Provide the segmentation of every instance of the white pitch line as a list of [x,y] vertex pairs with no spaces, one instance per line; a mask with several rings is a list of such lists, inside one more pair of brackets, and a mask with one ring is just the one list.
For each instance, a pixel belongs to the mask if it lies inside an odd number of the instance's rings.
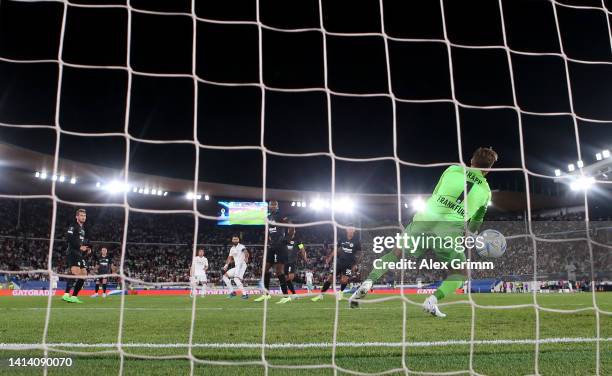
[[[198,311],[202,310],[219,311],[227,310],[230,311],[262,311],[264,306],[259,306],[257,307],[197,307]],[[50,310],[90,310],[113,311],[119,311],[121,307],[51,307]],[[191,308],[163,308],[153,307],[149,308],[141,307],[128,307],[123,310],[130,311],[191,311]],[[45,310],[48,308],[42,307],[7,307],[3,308],[0,308],[0,311],[14,311],[37,310]],[[360,307],[359,310],[400,310],[400,307]],[[335,310],[335,307],[300,307],[300,310]],[[289,310],[294,309],[289,306],[283,307],[276,307],[276,309],[283,310]]]
[[[356,348],[365,347],[425,347],[470,345],[471,342],[467,340],[449,340],[445,341],[405,342],[338,342],[335,346],[340,347]],[[317,348],[329,348],[333,347],[333,343],[324,342],[326,343],[276,343],[266,344],[265,347],[269,349],[294,349]],[[220,349],[228,348],[261,349],[262,343],[194,343],[191,347],[200,348],[215,348]],[[46,345],[51,348],[117,348],[117,343],[47,343]],[[544,338],[537,341],[541,344],[582,343],[592,343],[597,341],[597,338],[574,337],[563,337],[561,338]],[[122,343],[122,347],[137,348],[188,348],[190,344],[182,343]],[[537,340],[529,339],[500,339],[496,340],[477,340],[473,342],[476,345],[496,345],[535,344]],[[5,343],[0,343],[0,350],[14,350],[37,349],[42,348],[41,344]],[[612,342],[612,338],[600,338],[600,342]]]

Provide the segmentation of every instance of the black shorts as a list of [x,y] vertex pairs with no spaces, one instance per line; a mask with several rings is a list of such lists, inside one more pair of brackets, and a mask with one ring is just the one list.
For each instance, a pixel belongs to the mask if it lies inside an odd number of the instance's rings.
[[276,245],[270,245],[267,254],[266,262],[273,264],[278,263],[286,264],[288,259],[288,253],[286,245],[282,244]]
[[70,268],[74,266],[76,266],[80,268],[87,268],[87,264],[85,260],[82,255],[81,255],[77,253],[71,252],[68,254],[67,261],[67,267]]
[[286,263],[284,266],[284,272],[286,275],[290,273],[294,273],[296,272],[295,263]]
[[[99,269],[97,272],[97,274],[101,275],[102,274],[110,274],[112,273],[108,270],[103,270]],[[100,280],[105,279],[107,279],[107,277],[99,277]]]
[[346,276],[350,277],[354,274],[352,270],[355,262],[351,262],[338,260],[336,266],[336,275],[339,276]]

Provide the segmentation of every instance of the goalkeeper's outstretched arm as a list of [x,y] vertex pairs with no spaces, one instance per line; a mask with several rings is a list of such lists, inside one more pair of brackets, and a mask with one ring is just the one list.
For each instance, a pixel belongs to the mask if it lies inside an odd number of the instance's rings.
[[468,224],[468,229],[470,233],[477,233],[479,230],[484,220],[485,215],[487,210],[487,206],[485,205],[479,208],[475,213],[470,220]]

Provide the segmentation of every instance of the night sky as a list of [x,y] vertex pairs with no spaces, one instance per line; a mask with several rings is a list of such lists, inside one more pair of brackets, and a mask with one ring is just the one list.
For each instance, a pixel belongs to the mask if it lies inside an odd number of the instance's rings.
[[[59,119],[63,130],[91,133],[124,132],[126,98],[130,94],[129,133],[134,137],[157,140],[194,140],[193,119],[197,109],[197,138],[202,144],[220,146],[260,146],[262,93],[257,86],[221,86],[204,82],[198,83],[198,102],[194,109],[194,83],[190,77],[155,77],[133,74],[131,93],[127,92],[128,72],[121,69],[89,69],[64,66]],[[338,157],[365,158],[393,156],[393,114],[390,98],[331,95],[332,133],[329,145],[326,92],[318,89],[300,93],[265,90],[264,145],[272,151],[297,154],[333,151]],[[127,45],[127,10],[123,8],[83,8],[69,5],[62,58],[68,64],[126,66],[128,46],[132,69],[137,72],[192,74],[192,19],[187,16],[164,16],[132,12],[131,46]],[[258,26],[197,21],[195,73],[201,80],[229,83],[259,83]],[[454,104],[447,102],[397,103],[397,155],[404,161],[416,163],[458,162],[459,156]],[[11,59],[57,59],[63,7],[61,3],[1,1],[0,8],[0,57]],[[263,82],[272,89],[322,88],[324,84],[323,34],[317,31],[289,33],[263,29]],[[58,69],[56,63],[22,64],[0,61],[0,122],[14,124],[54,124]],[[392,91],[397,98],[409,100],[451,99],[451,87],[447,45],[439,42],[388,41]],[[366,94],[388,93],[384,38],[378,36],[326,36],[329,89],[339,93]],[[463,104],[473,106],[513,105],[506,51],[498,48],[479,49],[451,47],[456,98]],[[563,59],[558,56],[529,56],[511,53],[518,105],[525,111],[544,113],[571,111]],[[578,159],[572,117],[521,115],[527,167],[534,172],[548,175]],[[521,167],[517,113],[511,109],[459,109],[464,160],[479,146],[492,146],[502,157],[496,167]],[[540,0],[502,0],[508,44],[512,50],[539,53],[561,53],[551,1]],[[565,54],[572,59],[612,62],[612,48],[605,13],[600,10],[579,10],[556,6]],[[503,46],[500,11],[497,1],[443,1],[449,42],[472,46]],[[612,120],[612,65],[568,62],[575,113],[584,119]],[[420,38],[438,40],[444,38],[440,3],[436,1],[384,0],[385,33],[394,38]],[[199,178],[204,181],[261,186],[263,164],[260,150],[214,150],[201,148]],[[332,163],[328,156],[294,157],[267,155],[268,187],[315,190],[330,190]],[[192,180],[196,149],[188,144],[155,145],[131,141],[130,170]],[[379,0],[323,0],[324,28],[333,33],[381,33]],[[336,186],[338,191],[396,193],[395,162],[387,161],[361,163],[335,160]],[[125,141],[122,137],[80,137],[63,134],[60,155],[66,158],[120,168],[124,167]],[[278,28],[319,28],[318,0],[260,0],[260,13],[263,24]],[[197,17],[230,21],[256,21],[256,1],[195,1]],[[612,123],[577,122],[584,163],[593,163],[595,152],[612,147]],[[54,131],[0,127],[0,140],[48,153],[55,151]],[[402,192],[430,191],[443,167],[401,167]],[[190,1],[133,0],[130,5],[136,9],[178,12],[190,12]],[[514,189],[522,183],[522,173],[500,172],[489,175],[492,189]],[[117,0],[79,1],[73,4],[126,4]],[[562,2],[601,7],[601,1]]]

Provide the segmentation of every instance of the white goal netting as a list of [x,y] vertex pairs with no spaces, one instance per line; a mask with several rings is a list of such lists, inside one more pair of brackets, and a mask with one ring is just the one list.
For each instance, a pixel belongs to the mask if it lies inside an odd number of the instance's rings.
[[[592,273],[594,246],[609,252],[612,247],[592,238],[589,223],[589,207],[586,193],[584,199],[586,232],[580,237],[557,239],[539,237],[532,227],[530,178],[555,179],[553,175],[545,175],[530,170],[525,160],[523,116],[569,117],[573,124],[578,160],[582,160],[579,121],[594,123],[612,123],[612,119],[596,119],[576,114],[569,64],[598,65],[612,65],[612,61],[596,61],[577,59],[566,54],[558,12],[560,8],[576,12],[601,12],[606,19],[611,50],[610,12],[603,0],[599,6],[571,5],[556,1],[547,1],[556,26],[559,52],[532,52],[517,50],[509,44],[506,30],[508,21],[504,16],[505,1],[497,0],[503,44],[491,45],[466,45],[453,42],[448,36],[446,7],[448,1],[439,1],[443,38],[401,38],[387,34],[385,18],[386,1],[378,1],[381,30],[377,32],[357,33],[330,32],[325,25],[325,1],[319,0],[317,8],[320,27],[292,29],[279,28],[263,23],[260,14],[260,2],[256,0],[256,20],[231,21],[202,18],[196,14],[196,0],[192,1],[191,12],[169,12],[146,10],[132,6],[128,0],[126,5],[98,5],[56,0],[4,0],[25,3],[54,2],[63,7],[57,59],[21,60],[0,56],[0,61],[9,64],[54,64],[58,69],[54,124],[0,123],[2,127],[52,130],[56,135],[55,152],[51,174],[59,175],[60,149],[63,136],[90,137],[122,137],[125,141],[125,159],[123,183],[129,186],[131,146],[134,142],[150,144],[191,144],[195,153],[195,165],[192,192],[199,192],[200,154],[202,150],[248,150],[261,152],[263,167],[262,201],[270,200],[267,190],[267,160],[270,156],[287,157],[328,157],[331,162],[331,220],[291,225],[298,227],[321,225],[333,226],[333,246],[338,244],[338,231],[345,227],[339,222],[333,209],[336,198],[336,161],[357,162],[390,161],[395,164],[397,192],[397,211],[393,215],[395,229],[403,228],[407,221],[402,216],[403,197],[401,186],[400,169],[405,166],[422,168],[446,166],[458,163],[466,166],[460,109],[492,110],[507,109],[516,114],[520,145],[521,168],[493,168],[492,171],[511,171],[523,173],[526,188],[528,233],[521,236],[530,241],[533,249],[533,283],[538,282],[538,243],[543,242],[587,242]],[[341,303],[336,299],[333,322],[333,334],[328,343],[286,344],[269,344],[268,327],[273,324],[268,316],[268,302],[264,301],[260,344],[234,344],[230,346],[261,349],[261,359],[257,361],[220,361],[197,358],[192,349],[221,345],[194,342],[195,318],[199,314],[195,298],[191,307],[191,317],[188,343],[175,346],[187,348],[184,355],[151,356],[132,353],[133,344],[124,341],[125,294],[121,295],[119,326],[115,344],[81,344],[81,347],[110,347],[102,352],[82,352],[65,344],[49,343],[49,328],[52,317],[52,295],[48,297],[43,334],[39,344],[26,347],[18,344],[5,344],[2,349],[8,350],[31,349],[43,350],[45,355],[55,352],[84,355],[107,353],[118,354],[120,358],[119,375],[124,374],[124,363],[127,358],[186,359],[190,362],[192,375],[197,364],[232,366],[254,365],[264,367],[266,376],[271,369],[329,368],[336,374],[342,372],[359,375],[367,373],[345,368],[336,362],[337,349],[343,347],[389,346],[402,348],[402,366],[378,374],[404,373],[409,374],[422,373],[411,369],[407,357],[409,347],[440,346],[456,344],[469,345],[469,368],[439,374],[479,374],[474,363],[475,346],[489,342],[476,339],[477,309],[506,310],[532,308],[535,316],[535,340],[501,340],[491,343],[526,343],[535,345],[533,374],[540,374],[540,345],[550,343],[552,339],[540,337],[541,313],[547,311],[566,315],[590,310],[595,315],[596,331],[594,338],[558,338],[556,342],[593,342],[595,346],[595,371],[602,375],[601,364],[602,343],[610,341],[601,333],[601,317],[612,313],[601,308],[592,289],[592,306],[573,310],[544,307],[539,303],[536,289],[532,291],[532,303],[509,306],[480,305],[473,298],[469,288],[466,300],[448,304],[467,304],[471,309],[469,341],[409,342],[406,335],[409,323],[408,306],[420,304],[410,298],[401,286],[400,296],[368,299],[363,302],[375,307],[376,303],[399,299],[403,306],[402,342],[388,343],[346,343],[338,340]],[[128,74],[124,132],[94,133],[65,130],[60,120],[63,72],[66,67],[77,69],[92,69],[122,71]],[[131,93],[133,79],[140,76],[191,79],[193,83],[193,138],[171,141],[140,138],[130,133]],[[198,99],[199,83],[218,86],[259,88],[261,97],[261,145],[225,147],[207,144],[198,140]],[[329,151],[300,154],[281,153],[270,149],[264,143],[266,125],[266,96],[275,92],[316,92],[325,94],[329,140]],[[335,154],[332,139],[332,97],[384,98],[391,103],[393,124],[393,154],[384,157],[350,158]],[[456,122],[457,158],[443,163],[416,163],[400,158],[398,151],[397,107],[398,103],[447,103],[453,106]],[[63,53],[68,12],[72,8],[115,9],[125,11],[127,26],[126,66],[74,64],[65,60]],[[258,30],[258,82],[216,82],[196,74],[196,59],[206,55],[197,53],[198,28],[205,24],[250,25]],[[135,15],[190,18],[192,26],[191,73],[155,73],[136,70],[131,62],[132,36],[132,20]],[[279,33],[319,33],[322,37],[323,87],[286,88],[274,87],[264,81],[264,30]],[[347,38],[379,38],[384,44],[386,90],[375,93],[340,92],[329,87],[328,42],[330,37]],[[393,90],[394,70],[390,56],[390,43],[422,44],[427,43],[443,46],[446,50],[448,73],[450,77],[450,98],[411,99],[399,97]],[[505,53],[512,97],[512,105],[481,105],[461,102],[456,95],[453,50],[496,50]],[[517,56],[554,57],[562,61],[569,105],[569,112],[545,112],[527,111],[519,106],[515,81],[515,65],[513,61]],[[127,192],[123,192],[123,204],[96,204],[66,201],[57,196],[55,179],[51,184],[51,195],[4,195],[0,197],[10,199],[48,199],[53,201],[47,269],[31,271],[0,270],[0,274],[20,274],[42,273],[67,278],[75,277],[58,273],[53,264],[58,204],[123,208],[124,215],[119,272],[106,276],[120,278],[123,291],[129,282],[148,284],[127,274],[125,267],[129,218],[132,213],[159,214],[191,214],[194,220],[193,255],[196,256],[200,219],[214,220],[218,217],[202,214],[195,199],[191,210],[150,210],[130,206]],[[331,361],[325,364],[297,365],[281,365],[268,361],[268,350],[284,346],[292,348],[331,347]],[[268,237],[264,237],[264,261]],[[591,272],[591,284],[596,279]]]

